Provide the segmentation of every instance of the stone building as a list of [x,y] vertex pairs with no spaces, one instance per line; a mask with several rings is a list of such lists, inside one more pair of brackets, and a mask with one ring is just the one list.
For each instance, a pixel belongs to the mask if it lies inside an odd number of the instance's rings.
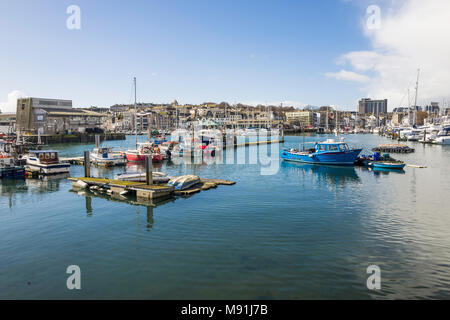
[[104,115],[91,111],[72,107],[72,100],[47,99],[30,97],[31,98],[22,98],[17,100],[16,125],[16,130],[22,134],[26,133],[33,134],[59,134],[71,132],[83,132],[91,130],[98,129],[102,126],[102,119]]

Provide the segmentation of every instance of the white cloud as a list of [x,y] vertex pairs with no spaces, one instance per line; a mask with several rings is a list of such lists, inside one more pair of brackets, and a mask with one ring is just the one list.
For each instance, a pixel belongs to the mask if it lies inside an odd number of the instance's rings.
[[[398,106],[407,104],[407,92],[408,88],[413,92],[417,69],[421,68],[419,85],[418,104],[423,105],[433,101],[441,101],[449,98],[450,94],[450,42],[450,0],[402,0],[381,9],[381,20],[380,29],[374,30],[365,29],[364,34],[370,41],[372,50],[348,52],[337,59],[338,66],[348,64],[357,72],[370,72],[371,80],[364,89],[367,96],[373,98],[387,98],[391,109]],[[365,23],[361,24],[365,27]]]
[[14,90],[8,94],[7,101],[5,102],[0,102],[0,108],[1,112],[5,113],[6,112],[16,112],[17,104],[17,99],[26,96],[22,92],[18,90]]
[[340,72],[334,73],[329,72],[324,75],[329,78],[334,78],[338,80],[344,80],[357,82],[364,83],[370,81],[370,78],[364,75],[360,74],[351,71],[343,70],[338,71]]

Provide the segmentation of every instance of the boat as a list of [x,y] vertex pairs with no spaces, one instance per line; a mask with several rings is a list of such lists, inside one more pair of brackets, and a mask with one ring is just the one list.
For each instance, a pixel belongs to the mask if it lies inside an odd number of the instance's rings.
[[149,142],[143,143],[138,143],[137,134],[138,136],[137,121],[137,109],[136,88],[136,77],[133,78],[134,88],[134,119],[134,125],[135,141],[136,149],[128,150],[124,153],[127,160],[133,162],[145,162],[146,156],[151,156],[153,162],[160,162],[164,159],[159,150],[159,148],[155,147],[153,143]]
[[[146,180],[146,173],[138,172],[131,172],[127,173],[117,174],[114,178],[114,179],[123,181],[140,182],[145,182]],[[166,183],[170,181],[171,177],[166,174],[167,173],[159,172],[152,172],[152,176],[154,184],[155,183]]]
[[436,137],[432,142],[435,144],[446,145],[450,145],[450,127],[445,127],[443,130],[439,131],[439,132]]
[[147,142],[143,143],[138,143],[138,148],[135,150],[128,150],[125,152],[125,156],[128,161],[135,162],[145,162],[145,158],[150,155],[152,159],[152,162],[157,163],[162,161],[163,160],[163,156],[160,151],[159,147],[154,146],[153,143]]
[[409,141],[419,141],[422,137],[423,139],[423,130],[419,129],[413,129],[406,135],[406,139]]
[[109,167],[107,166],[123,165],[127,162],[124,156],[119,152],[114,152],[112,147],[100,147],[98,148],[94,148],[92,153],[90,153],[90,161],[94,164]]
[[167,185],[169,186],[173,186],[175,190],[179,190],[178,191],[187,189],[199,183],[200,183],[200,179],[198,176],[192,175],[183,175],[185,176],[176,177],[170,180]]
[[337,141],[333,139],[329,139],[323,142],[316,143],[314,148],[304,151],[300,151],[295,149],[285,150],[281,151],[281,157],[283,160],[317,164],[348,165],[353,165],[362,149],[350,148],[348,146],[344,141]]
[[58,151],[54,150],[30,150],[26,156],[22,157],[26,160],[26,164],[25,168],[33,171],[37,171],[41,174],[47,175],[50,174],[69,173],[70,165],[69,163],[59,161]]
[[9,154],[4,153],[0,153],[0,179],[5,178],[9,178],[9,177],[13,178],[18,177],[24,177],[25,173],[25,170],[23,166],[16,166],[14,160],[14,158]]
[[389,169],[402,169],[404,168],[406,164],[404,162],[400,161],[376,161],[372,162],[369,162],[368,165],[374,168]]

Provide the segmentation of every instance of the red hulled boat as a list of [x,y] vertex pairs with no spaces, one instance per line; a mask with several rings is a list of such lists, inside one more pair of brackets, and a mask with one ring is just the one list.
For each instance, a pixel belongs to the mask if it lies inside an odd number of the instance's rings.
[[157,163],[155,162],[160,162],[164,159],[158,147],[154,147],[151,143],[140,143],[138,149],[136,150],[128,150],[124,153],[128,161],[135,162],[145,162],[146,155],[147,156],[151,156],[152,158],[152,162]]

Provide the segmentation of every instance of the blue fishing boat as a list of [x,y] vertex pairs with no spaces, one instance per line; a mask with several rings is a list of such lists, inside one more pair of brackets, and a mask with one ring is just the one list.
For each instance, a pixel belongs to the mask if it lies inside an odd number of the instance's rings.
[[285,150],[281,151],[281,159],[288,161],[294,161],[306,163],[340,165],[353,165],[362,149],[357,149],[349,148],[347,144],[343,141],[336,141],[333,139],[329,139],[323,142],[316,143],[314,148],[304,151],[300,151],[295,149]]

